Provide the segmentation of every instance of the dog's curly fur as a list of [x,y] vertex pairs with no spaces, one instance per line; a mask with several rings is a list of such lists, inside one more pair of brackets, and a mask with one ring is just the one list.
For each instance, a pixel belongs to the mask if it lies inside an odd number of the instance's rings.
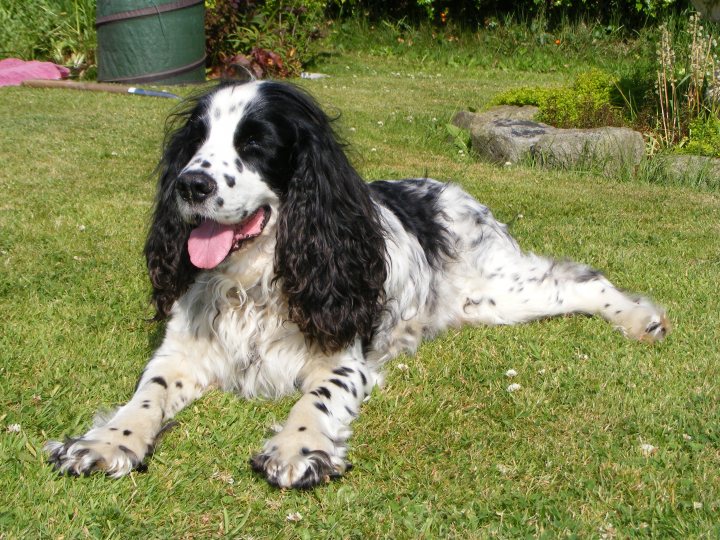
[[[598,272],[578,263],[556,261],[522,252],[503,224],[496,221],[489,210],[458,187],[428,179],[365,183],[349,162],[327,116],[310,96],[292,85],[275,82],[225,83],[185,105],[166,139],[154,216],[144,250],[158,319],[168,319],[164,341],[146,367],[131,400],[80,437],[47,444],[51,462],[60,471],[78,475],[100,470],[116,478],[142,466],[168,420],[212,385],[246,396],[277,397],[300,389],[302,394],[284,425],[251,460],[252,468],[278,487],[310,488],[347,471],[346,442],[361,404],[381,377],[383,364],[402,351],[414,351],[421,339],[460,324],[509,324],[573,312],[600,314],[629,336],[650,342],[663,338],[669,329],[664,312],[644,298],[626,296]],[[201,231],[210,228],[233,233],[233,245],[211,264],[187,246]],[[206,244],[217,249],[213,234]]]

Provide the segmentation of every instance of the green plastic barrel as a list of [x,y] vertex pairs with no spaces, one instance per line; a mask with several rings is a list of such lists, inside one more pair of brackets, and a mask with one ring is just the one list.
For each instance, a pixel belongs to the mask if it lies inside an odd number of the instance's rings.
[[178,84],[205,81],[205,69],[204,0],[155,1],[149,0],[97,0],[96,22],[98,45],[98,80],[107,82]]

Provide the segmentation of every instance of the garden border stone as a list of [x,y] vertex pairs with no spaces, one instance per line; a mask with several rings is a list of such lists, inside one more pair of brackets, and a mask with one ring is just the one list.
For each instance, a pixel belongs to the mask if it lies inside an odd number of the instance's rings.
[[534,161],[553,168],[596,167],[608,174],[615,174],[624,170],[631,170],[639,165],[644,155],[645,144],[641,134],[628,128],[608,127],[588,129],[566,129],[558,128],[533,120],[538,111],[537,107],[521,107],[505,105],[491,108],[480,113],[461,111],[454,116],[452,123],[456,126],[470,131],[473,150],[483,158],[496,163],[517,163],[523,161]]
[[716,158],[694,155],[671,155],[662,157],[666,174],[672,178],[680,180],[689,178],[695,180],[704,178],[709,185],[720,186],[720,158]]

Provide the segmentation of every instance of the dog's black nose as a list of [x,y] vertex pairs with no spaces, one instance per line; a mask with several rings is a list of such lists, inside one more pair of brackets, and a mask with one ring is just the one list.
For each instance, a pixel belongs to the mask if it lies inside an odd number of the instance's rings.
[[217,184],[210,176],[203,172],[188,172],[179,176],[177,180],[177,191],[182,199],[190,203],[199,203],[204,201],[217,190]]

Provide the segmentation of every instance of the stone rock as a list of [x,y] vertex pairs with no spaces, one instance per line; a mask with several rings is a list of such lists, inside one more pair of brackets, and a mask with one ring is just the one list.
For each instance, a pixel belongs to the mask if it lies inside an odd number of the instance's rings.
[[470,129],[473,150],[483,158],[496,163],[516,163],[522,161],[534,161],[550,167],[597,167],[609,175],[637,167],[642,160],[645,148],[641,133],[625,128],[608,127],[591,129],[561,129],[531,120],[537,112],[536,107],[517,107],[501,106],[478,114],[462,111],[454,115],[453,124],[464,129]]
[[691,0],[693,5],[699,12],[710,20],[714,22],[720,22],[720,0]]
[[516,163],[520,161],[529,159],[533,154],[533,149],[542,137],[555,129],[548,125],[528,120],[522,120],[507,118],[501,118],[482,123],[475,123],[471,131],[472,149],[483,158],[496,163]]
[[546,165],[557,168],[574,167],[598,168],[609,175],[617,174],[623,171],[631,171],[640,164],[645,152],[645,143],[641,134],[628,128],[604,127],[591,129],[553,129],[541,136],[532,150],[535,159]]
[[672,155],[662,157],[664,162],[666,174],[675,179],[684,180],[690,180],[692,184],[704,183],[709,186],[720,187],[720,158],[715,158],[691,155]]

